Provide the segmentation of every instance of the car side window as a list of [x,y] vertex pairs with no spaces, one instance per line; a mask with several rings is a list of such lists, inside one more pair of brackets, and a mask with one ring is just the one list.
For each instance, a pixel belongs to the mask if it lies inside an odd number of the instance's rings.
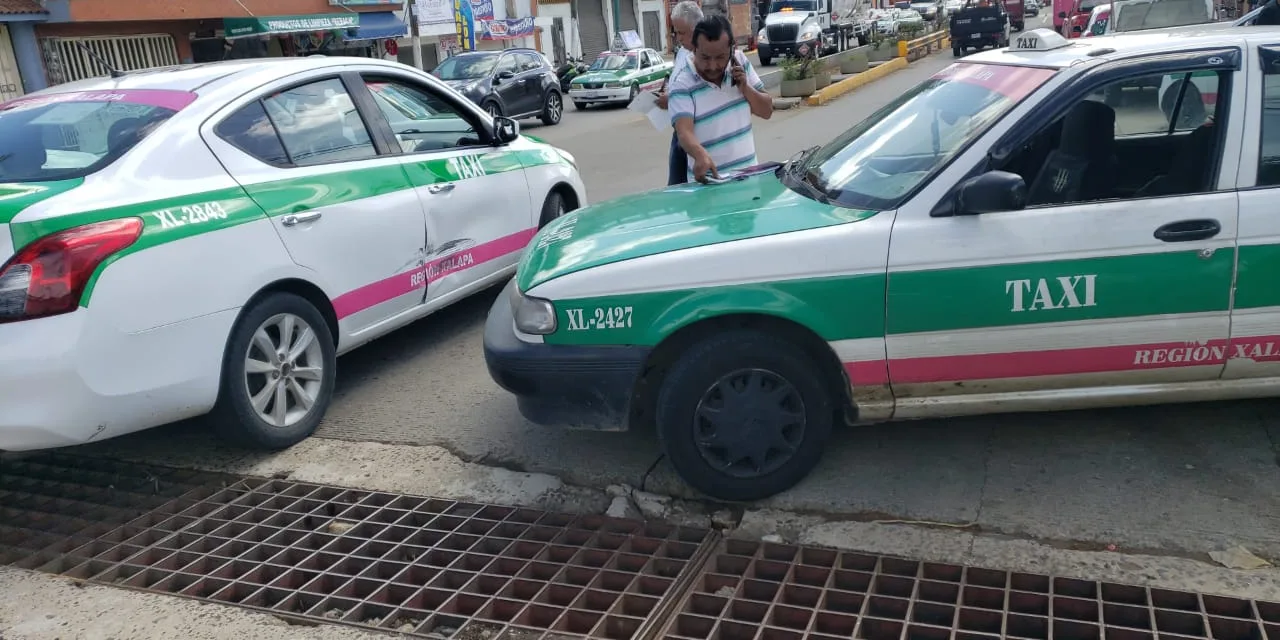
[[397,79],[366,76],[366,84],[387,121],[403,153],[419,153],[445,150],[482,144],[476,123],[470,120],[468,114],[452,106],[441,96],[436,94],[430,87]]
[[519,55],[521,63],[521,70],[526,71],[539,69],[542,65],[541,62],[535,54],[524,53]]
[[1280,185],[1280,68],[1275,65],[1265,65],[1263,78],[1261,134],[1258,165],[1257,186],[1262,187]]
[[238,110],[215,127],[215,134],[242,151],[268,164],[282,166],[290,164],[290,159],[261,101],[255,101]]
[[1223,96],[1219,90],[1227,85],[1217,71],[1187,71],[1126,78],[1108,83],[1080,99],[1061,117],[1045,126],[997,168],[1019,174],[1028,186],[1028,206],[1061,206],[1087,202],[1173,196],[1216,191],[1216,172],[1224,150],[1220,127],[1215,127],[1214,116]]
[[504,72],[519,73],[519,64],[515,55],[511,54],[507,54],[501,56],[496,66],[496,72],[500,73]]
[[287,89],[265,97],[261,102],[275,128],[291,164],[298,166],[305,166],[376,158],[377,153],[366,125],[340,79],[332,78]]

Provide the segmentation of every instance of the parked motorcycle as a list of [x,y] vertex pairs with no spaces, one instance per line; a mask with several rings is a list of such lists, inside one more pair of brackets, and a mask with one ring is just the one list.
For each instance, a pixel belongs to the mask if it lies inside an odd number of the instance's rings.
[[567,57],[566,61],[556,68],[556,74],[559,80],[560,86],[562,93],[567,93],[571,82],[574,78],[586,72],[588,65],[581,58]]

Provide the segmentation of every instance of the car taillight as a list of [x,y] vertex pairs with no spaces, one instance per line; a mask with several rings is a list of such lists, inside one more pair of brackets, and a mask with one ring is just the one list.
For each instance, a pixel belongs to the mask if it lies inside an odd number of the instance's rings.
[[0,323],[12,322],[67,313],[77,308],[89,279],[105,259],[136,242],[144,228],[141,218],[125,218],[74,227],[39,238],[21,249],[7,262],[0,266]]

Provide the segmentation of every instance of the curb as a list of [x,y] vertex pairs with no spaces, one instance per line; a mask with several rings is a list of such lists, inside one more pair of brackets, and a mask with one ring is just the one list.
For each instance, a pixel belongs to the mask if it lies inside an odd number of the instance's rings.
[[856,89],[886,76],[896,71],[907,67],[908,63],[905,58],[897,57],[851,77],[839,81],[819,90],[805,99],[805,104],[811,106],[820,106]]

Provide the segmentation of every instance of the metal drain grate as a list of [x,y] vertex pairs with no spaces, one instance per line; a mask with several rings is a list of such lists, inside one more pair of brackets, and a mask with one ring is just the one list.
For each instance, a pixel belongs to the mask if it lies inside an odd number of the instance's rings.
[[28,569],[36,569],[51,563],[57,564],[64,554],[109,534],[122,525],[148,513],[173,513],[195,502],[187,495],[201,487],[217,487],[227,476],[58,454],[47,454],[42,456],[0,462],[0,564],[10,564]]
[[854,638],[865,640],[995,640],[1002,637],[1032,640],[1186,640],[1202,637],[1217,640],[1280,640],[1280,604],[1134,586],[940,564],[789,545],[725,539],[697,577],[658,637],[697,640],[780,640]]
[[209,493],[181,509],[155,512],[73,550],[45,569],[80,579],[261,609],[284,615],[402,632],[467,639],[496,638],[523,639],[551,636],[631,639],[647,624],[663,599],[676,592],[677,579],[689,569],[710,531],[590,515],[581,516],[271,480],[245,480]]

